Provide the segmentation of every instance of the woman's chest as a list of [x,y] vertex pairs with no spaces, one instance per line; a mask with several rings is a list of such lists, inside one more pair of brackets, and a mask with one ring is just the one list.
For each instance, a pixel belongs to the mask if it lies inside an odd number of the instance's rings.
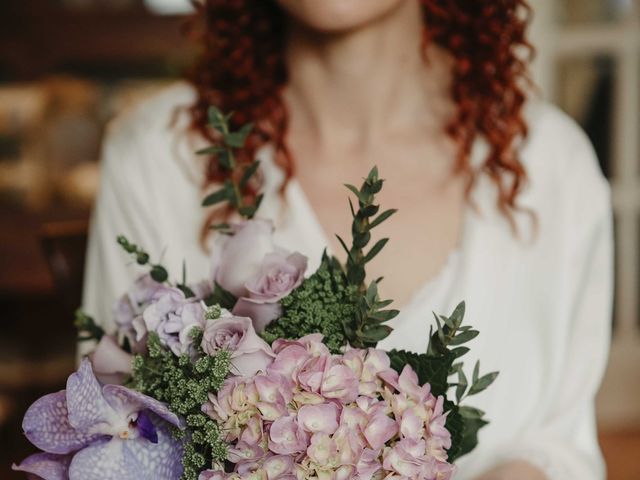
[[[368,279],[384,277],[382,293],[385,298],[393,298],[397,305],[403,305],[426,283],[439,273],[459,243],[462,232],[462,221],[465,207],[462,183],[458,178],[452,177],[447,181],[437,182],[430,178],[427,171],[408,172],[388,169],[380,172],[386,182],[377,199],[381,212],[391,208],[398,210],[394,215],[373,230],[369,248],[380,238],[390,238],[380,254],[367,265]],[[345,177],[357,180],[352,182],[358,187],[366,171],[365,167],[360,175],[343,175],[317,169],[313,175],[301,173],[297,179],[310,210],[331,251],[343,260],[347,257],[337,237],[338,235],[350,246],[352,219],[348,201],[350,197],[355,207],[356,201],[343,185]]]

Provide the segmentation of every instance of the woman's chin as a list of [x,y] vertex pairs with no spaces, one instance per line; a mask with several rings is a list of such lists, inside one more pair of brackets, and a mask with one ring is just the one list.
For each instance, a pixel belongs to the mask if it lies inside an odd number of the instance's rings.
[[320,33],[342,33],[360,29],[382,18],[406,4],[405,0],[324,0],[320,1],[314,0],[276,0],[282,9],[292,18],[305,27]]

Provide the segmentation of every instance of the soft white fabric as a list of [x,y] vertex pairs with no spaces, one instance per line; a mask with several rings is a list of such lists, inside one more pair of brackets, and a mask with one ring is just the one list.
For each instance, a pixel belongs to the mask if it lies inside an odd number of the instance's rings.
[[[550,478],[562,480],[603,480],[604,467],[596,438],[593,400],[604,370],[609,343],[612,290],[612,219],[609,187],[600,172],[593,151],[584,134],[568,117],[549,105],[531,102],[526,111],[531,134],[520,152],[531,181],[520,202],[534,210],[538,223],[537,235],[531,238],[531,223],[525,215],[518,217],[520,238],[516,238],[495,207],[495,190],[488,178],[481,178],[472,197],[477,208],[467,210],[462,244],[438,279],[418,291],[394,324],[395,332],[381,346],[424,351],[433,311],[446,314],[463,298],[467,303],[466,321],[481,331],[464,363],[471,368],[478,357],[483,371],[500,370],[500,376],[489,390],[470,399],[470,403],[486,411],[491,424],[481,431],[479,448],[459,462],[459,480],[469,479],[504,459],[525,458],[541,467]],[[205,278],[211,270],[209,257],[199,246],[199,233],[205,214],[200,207],[203,160],[191,154],[199,145],[185,134],[186,113],[174,115],[176,107],[189,106],[195,95],[186,84],[178,84],[124,115],[112,125],[104,150],[102,181],[92,226],[87,262],[84,307],[109,328],[112,304],[141,272],[116,245],[115,237],[122,232],[168,266],[174,279],[181,275],[183,259],[190,279]],[[298,183],[293,180],[282,199],[276,192],[283,175],[270,164],[271,151],[262,150],[267,195],[261,214],[274,219],[278,226],[278,241],[284,248],[297,249],[311,258],[310,268],[315,268],[327,240]],[[473,158],[481,158],[483,146],[479,142]]]

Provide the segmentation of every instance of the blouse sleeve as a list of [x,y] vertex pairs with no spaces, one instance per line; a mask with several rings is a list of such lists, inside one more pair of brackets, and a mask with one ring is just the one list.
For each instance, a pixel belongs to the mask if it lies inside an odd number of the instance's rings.
[[148,191],[154,171],[145,171],[143,159],[144,151],[140,144],[142,140],[131,121],[123,118],[112,124],[103,147],[100,186],[94,209],[90,228],[85,273],[83,296],[83,309],[108,331],[112,330],[114,325],[112,311],[115,300],[129,288],[140,271],[131,265],[131,261],[116,241],[117,235],[124,235],[131,241],[142,246],[153,254],[156,250],[158,236],[153,224],[153,203]]
[[563,279],[568,299],[565,314],[569,319],[569,328],[566,335],[564,353],[561,357],[559,381],[550,386],[552,399],[545,410],[540,424],[535,426],[527,437],[516,442],[518,446],[508,455],[512,458],[524,458],[545,472],[549,480],[601,480],[605,478],[605,467],[597,439],[595,408],[595,399],[607,362],[611,333],[611,321],[613,290],[613,233],[609,186],[599,170],[593,149],[581,131],[576,139],[569,143],[570,167],[562,180],[567,186],[566,196],[565,227],[568,232],[565,237],[563,269],[566,273]]

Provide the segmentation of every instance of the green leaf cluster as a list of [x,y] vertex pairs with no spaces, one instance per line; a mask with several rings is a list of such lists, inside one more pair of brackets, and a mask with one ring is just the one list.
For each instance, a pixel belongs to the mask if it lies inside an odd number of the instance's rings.
[[[227,455],[226,445],[218,424],[201,411],[201,406],[208,401],[208,394],[218,392],[229,372],[230,364],[230,354],[222,351],[215,356],[205,355],[198,346],[196,360],[186,355],[177,357],[162,345],[156,333],[150,333],[148,340],[148,356],[135,356],[133,363],[133,374],[130,387],[166,403],[173,412],[185,418],[189,431],[188,435],[183,432],[176,431],[176,435],[184,435],[183,480],[197,480],[199,473],[213,464],[223,462]],[[199,346],[202,332],[197,330],[194,344]]]
[[393,330],[384,323],[398,315],[399,311],[385,308],[392,304],[392,300],[380,300],[378,292],[379,279],[366,284],[366,266],[382,249],[389,239],[380,239],[371,248],[367,248],[371,239],[371,231],[395,213],[395,210],[388,210],[378,214],[379,208],[375,203],[376,194],[382,190],[383,180],[378,177],[378,170],[374,166],[359,189],[351,185],[345,185],[358,198],[358,210],[350,203],[352,218],[352,244],[349,248],[342,238],[337,237],[347,253],[347,261],[344,268],[336,258],[324,254],[320,268],[282,301],[283,315],[269,325],[262,336],[270,342],[278,338],[296,338],[313,333],[322,333],[326,343],[332,352],[338,352],[348,344],[357,348],[373,347]]
[[296,339],[308,334],[319,333],[324,334],[324,342],[332,352],[337,353],[350,341],[345,332],[344,325],[351,322],[356,310],[358,292],[356,288],[348,283],[341,265],[335,258],[328,257],[325,252],[319,269],[307,279],[289,295],[282,300],[283,313],[281,317],[270,324],[261,335],[269,344],[278,338]]
[[385,238],[378,240],[366,253],[365,250],[371,239],[371,231],[391,216],[398,211],[393,209],[387,210],[377,215],[379,211],[379,206],[375,204],[375,197],[381,190],[385,181],[379,178],[377,167],[373,167],[359,189],[352,185],[345,185],[357,198],[359,207],[357,211],[353,208],[353,203],[349,200],[353,220],[351,229],[352,237],[352,244],[350,248],[341,237],[337,237],[347,254],[346,271],[347,279],[350,284],[356,286],[362,291],[366,290],[365,282],[366,272],[365,266],[379,253],[389,240]]
[[230,310],[232,310],[237,301],[237,299],[233,294],[229,292],[216,282],[214,282],[214,288],[213,293],[204,299],[205,304],[209,307],[217,305],[220,307]]
[[253,123],[243,125],[237,131],[232,131],[230,124],[233,114],[225,114],[213,105],[208,110],[209,125],[218,132],[220,140],[218,144],[196,151],[200,155],[215,155],[219,168],[229,173],[221,188],[205,197],[202,203],[203,206],[210,206],[226,202],[234,208],[242,217],[253,218],[261,203],[263,195],[259,195],[254,198],[247,199],[245,194],[247,187],[259,168],[259,162],[255,161],[247,165],[240,165],[236,158],[235,150],[243,148],[247,138],[253,128]]
[[166,268],[159,264],[154,264],[150,263],[150,257],[148,253],[139,246],[131,242],[123,235],[118,235],[117,240],[118,244],[128,253],[132,255],[138,265],[144,266],[148,265],[150,269],[150,275],[153,280],[159,283],[163,283],[167,281],[169,276]]
[[94,340],[99,342],[105,333],[103,328],[96,324],[94,318],[88,315],[81,309],[77,309],[75,313],[74,325],[78,331],[78,341],[89,341]]
[[393,208],[379,213],[379,207],[375,202],[377,194],[381,191],[384,181],[379,178],[377,167],[373,167],[359,189],[352,185],[345,185],[356,197],[358,202],[358,210],[354,209],[353,203],[349,200],[352,217],[352,242],[350,248],[341,237],[337,237],[347,254],[345,273],[348,284],[356,288],[359,294],[356,300],[355,314],[350,321],[344,324],[345,333],[351,345],[358,348],[373,347],[391,333],[392,328],[383,324],[398,315],[399,311],[391,309],[384,310],[392,301],[379,299],[378,290],[378,285],[381,279],[377,279],[366,285],[366,264],[375,258],[388,242],[389,238],[383,238],[375,242],[371,247],[367,249],[372,237],[371,231],[398,211]]
[[[429,342],[426,353],[418,354],[401,350],[393,350],[389,352],[392,368],[399,372],[408,364],[416,371],[420,384],[430,383],[433,395],[445,397],[444,409],[448,413],[446,425],[452,436],[452,445],[448,452],[448,460],[452,462],[473,450],[477,446],[479,430],[488,423],[484,418],[484,412],[478,409],[460,404],[466,397],[480,393],[491,385],[497,376],[497,371],[481,376],[479,361],[474,367],[471,385],[468,381],[463,369],[463,362],[457,360],[468,352],[469,348],[463,345],[477,336],[479,332],[468,326],[462,326],[465,312],[465,303],[461,302],[449,317],[435,315],[437,330],[430,329]],[[455,387],[456,403],[452,402],[448,397],[449,389]],[[457,382],[450,382],[449,377],[457,375]]]

